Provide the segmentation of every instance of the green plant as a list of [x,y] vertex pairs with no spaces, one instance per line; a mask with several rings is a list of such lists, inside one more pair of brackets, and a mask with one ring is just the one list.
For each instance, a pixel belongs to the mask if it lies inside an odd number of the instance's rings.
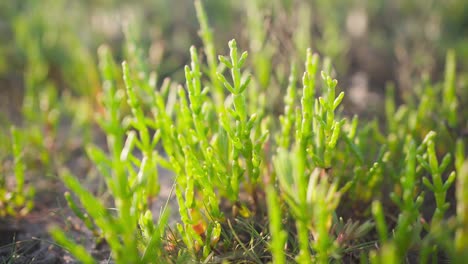
[[[247,52],[240,52],[236,40],[229,41],[229,56],[215,56],[214,35],[209,26],[201,1],[195,1],[204,49],[190,48],[190,66],[184,67],[185,85],[166,79],[160,84],[143,59],[144,51],[136,48],[137,40],[129,26],[126,33],[129,48],[121,71],[116,65],[109,49],[103,46],[99,51],[103,95],[102,100],[103,112],[98,121],[107,138],[107,151],[92,145],[87,146],[87,153],[104,178],[111,197],[111,204],[103,203],[66,171],[62,175],[65,184],[78,198],[79,204],[67,193],[66,198],[70,206],[99,239],[107,241],[112,252],[112,258],[119,263],[197,261],[204,262],[217,261],[222,255],[231,260],[313,263],[327,263],[331,261],[356,261],[376,263],[401,262],[416,259],[423,263],[444,258],[454,259],[463,258],[466,223],[464,213],[464,139],[459,132],[465,117],[460,108],[455,87],[455,56],[448,52],[445,84],[433,83],[424,77],[414,89],[415,97],[409,97],[397,108],[394,86],[388,85],[385,101],[385,120],[360,120],[357,116],[349,119],[343,115],[341,105],[344,95],[334,77],[330,59],[325,58],[321,64],[318,56],[309,48],[306,52],[301,88],[297,89],[299,68],[292,59],[289,81],[280,118],[264,103],[274,70],[287,77],[287,70],[263,64],[270,58],[269,43],[265,43],[266,51],[255,54],[251,65]],[[149,201],[159,192],[158,164],[173,171],[180,221],[176,223],[177,233],[170,232],[165,213],[154,223]],[[55,239],[66,247],[82,261],[87,263],[95,261],[84,249],[65,237],[63,232],[55,228],[52,232]],[[266,36],[253,33],[251,47],[257,41],[266,42]],[[250,223],[257,221],[269,226],[268,232]],[[250,28],[254,32],[260,22],[252,18]],[[458,206],[458,216],[450,212],[451,203]],[[335,57],[342,48],[337,44],[331,51]],[[456,181],[457,199],[449,192]],[[249,66],[254,66],[253,74],[249,74]],[[429,199],[433,196],[436,202],[432,205]],[[261,198],[266,193],[266,204]]]
[[456,155],[455,160],[456,164],[455,165],[457,173],[457,219],[459,226],[456,231],[454,245],[456,256],[456,261],[463,261],[463,259],[467,257],[467,250],[468,228],[468,220],[466,207],[467,207],[466,200],[467,202],[468,168],[468,163],[465,156],[464,150],[465,146],[462,140],[457,141]]
[[[106,111],[100,120],[100,125],[107,135],[109,154],[94,146],[88,146],[88,154],[105,178],[108,187],[113,197],[116,210],[115,214],[109,211],[104,204],[87,190],[68,172],[63,172],[62,177],[66,186],[76,194],[86,213],[81,213],[73,199],[69,198],[67,200],[79,217],[101,237],[108,243],[113,253],[113,257],[120,263],[139,262],[143,263],[161,257],[165,253],[161,250],[162,240],[167,222],[167,213],[163,214],[159,220],[159,224],[154,224],[152,214],[147,205],[147,198],[154,195],[154,177],[158,175],[151,170],[151,165],[155,160],[154,146],[159,140],[158,132],[150,137],[141,106],[138,102],[134,93],[129,70],[125,63],[123,63],[123,73],[129,105],[132,109],[133,119],[129,125],[137,131],[129,131],[125,137],[126,128],[121,126],[123,116],[120,110],[120,101],[122,97],[122,90],[117,87],[116,81],[117,69],[107,47],[102,47],[99,52],[100,58],[100,65],[103,78],[106,96],[103,102]],[[72,252],[83,262],[90,263],[93,258],[79,246],[65,236],[62,230],[55,228],[52,232],[53,237]],[[140,160],[136,158],[133,151],[135,146],[143,153],[144,157]]]
[[[25,182],[25,178],[26,168],[24,160],[24,147],[22,143],[25,135],[15,127],[11,127],[10,134],[11,138],[9,147],[11,148],[13,168],[9,169],[7,162],[6,157],[2,157],[0,168],[1,175],[0,186],[0,217],[11,216],[25,216],[33,207],[34,189],[32,186],[28,186]],[[10,172],[14,174],[15,184],[14,188],[8,180]],[[2,141],[7,141],[8,137],[3,136]]]

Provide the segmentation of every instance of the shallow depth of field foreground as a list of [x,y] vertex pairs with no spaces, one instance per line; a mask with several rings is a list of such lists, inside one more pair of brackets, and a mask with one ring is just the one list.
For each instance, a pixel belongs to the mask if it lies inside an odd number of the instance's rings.
[[244,0],[150,0],[128,1],[8,0],[0,2],[0,263],[301,263],[464,263],[468,258],[468,59],[468,2],[461,0],[443,1],[421,0],[368,1]]

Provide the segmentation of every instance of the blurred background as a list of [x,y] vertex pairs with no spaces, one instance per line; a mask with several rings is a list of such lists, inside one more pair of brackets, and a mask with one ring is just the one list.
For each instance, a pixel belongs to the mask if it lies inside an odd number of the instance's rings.
[[[255,85],[272,90],[274,95],[285,89],[291,62],[302,66],[307,47],[331,59],[336,77],[340,82],[340,89],[347,91],[347,110],[352,113],[359,112],[372,113],[379,109],[383,89],[389,83],[393,83],[399,92],[397,97],[401,99],[410,94],[415,84],[425,76],[431,80],[440,80],[443,76],[446,51],[452,49],[456,52],[459,72],[468,68],[468,1],[462,0],[437,1],[433,0],[377,0],[373,1],[355,0],[344,1],[330,0],[303,1],[299,0],[204,0],[204,4],[213,33],[217,54],[226,54],[228,40],[236,37],[242,49],[250,51],[251,55],[250,66],[256,77]],[[125,53],[138,48],[148,68],[157,72],[161,82],[166,75],[183,84],[183,66],[189,62],[189,45],[202,46],[198,33],[199,25],[192,0],[150,0],[130,1],[112,0],[78,1],[56,0],[27,0],[21,1],[7,0],[0,2],[0,98],[2,121],[7,118],[18,119],[23,103],[25,91],[29,91],[39,99],[42,90],[56,90],[58,99],[64,92],[73,97],[95,98],[100,88],[100,83],[97,64],[97,48],[103,44],[110,45],[117,62],[123,61]],[[132,39],[132,43],[138,43],[138,47],[130,47],[127,40]],[[466,76],[460,76],[461,83],[466,83]]]

